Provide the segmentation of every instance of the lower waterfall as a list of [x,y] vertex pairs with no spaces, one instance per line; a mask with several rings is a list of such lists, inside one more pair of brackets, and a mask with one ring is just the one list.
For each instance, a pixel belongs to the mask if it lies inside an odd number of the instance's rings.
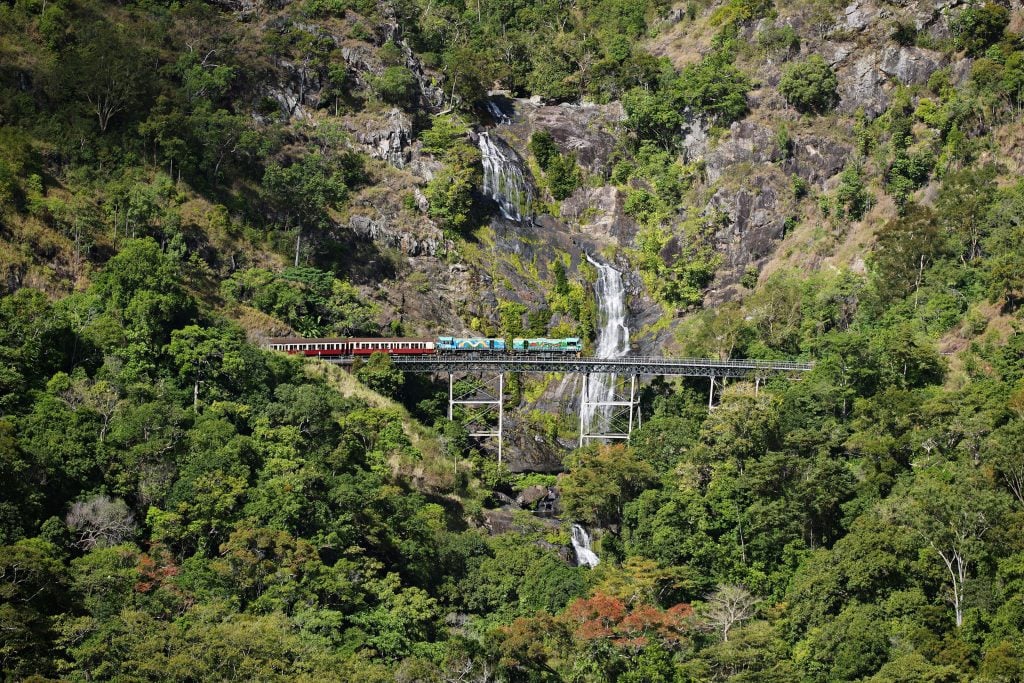
[[591,548],[591,540],[585,529],[580,524],[573,524],[571,531],[571,542],[576,555],[578,565],[593,568],[601,561]]

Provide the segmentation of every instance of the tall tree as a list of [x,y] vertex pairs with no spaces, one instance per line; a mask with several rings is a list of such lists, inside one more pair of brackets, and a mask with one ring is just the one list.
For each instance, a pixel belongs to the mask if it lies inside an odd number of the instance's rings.
[[947,473],[933,470],[920,471],[904,492],[903,521],[917,536],[931,554],[940,561],[947,578],[948,600],[952,605],[957,628],[963,625],[967,596],[966,585],[972,577],[974,568],[989,550],[984,543],[985,535],[998,523],[1005,510],[1005,499],[992,490],[976,471],[965,465],[949,465]]

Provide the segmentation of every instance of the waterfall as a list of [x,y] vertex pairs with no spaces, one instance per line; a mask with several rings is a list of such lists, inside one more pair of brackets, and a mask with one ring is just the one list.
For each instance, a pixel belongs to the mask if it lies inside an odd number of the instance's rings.
[[[599,316],[600,328],[597,335],[596,357],[601,358],[617,358],[625,355],[630,351],[629,338],[629,329],[626,324],[627,315],[625,289],[621,273],[609,265],[598,262],[585,253],[588,261],[598,269],[598,277],[595,287]],[[615,401],[616,375],[598,373],[590,376],[587,393],[588,401]],[[585,429],[590,429],[597,413],[605,423],[611,419],[611,406],[601,407],[598,411],[591,405],[584,405],[581,422]],[[610,425],[604,424],[601,429],[608,432]]]
[[479,147],[481,151],[484,174],[484,193],[496,201],[505,219],[522,222],[525,216],[529,216],[532,199],[532,190],[524,175],[521,162],[515,154],[502,143],[492,140],[488,132],[480,132],[479,137]]
[[487,99],[485,102],[485,107],[496,124],[503,125],[511,124],[512,120],[510,116],[506,114],[496,102],[492,99]]
[[578,565],[593,568],[601,561],[591,548],[591,541],[589,536],[584,528],[578,524],[573,524],[571,530],[571,542],[576,555]]

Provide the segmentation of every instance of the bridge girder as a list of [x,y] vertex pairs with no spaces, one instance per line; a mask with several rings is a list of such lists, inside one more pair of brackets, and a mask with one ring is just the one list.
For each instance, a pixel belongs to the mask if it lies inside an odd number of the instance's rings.
[[[391,359],[394,367],[404,372],[422,373],[485,372],[495,373],[518,372],[541,372],[604,373],[620,375],[653,375],[728,378],[761,378],[771,375],[791,373],[797,374],[812,370],[812,363],[746,360],[684,359],[652,357],[626,357],[611,359],[588,357],[577,358],[554,354],[545,354],[516,356],[504,355],[499,357],[475,355],[439,354],[428,356],[396,356]],[[351,364],[352,358],[325,358],[326,361],[344,365]]]

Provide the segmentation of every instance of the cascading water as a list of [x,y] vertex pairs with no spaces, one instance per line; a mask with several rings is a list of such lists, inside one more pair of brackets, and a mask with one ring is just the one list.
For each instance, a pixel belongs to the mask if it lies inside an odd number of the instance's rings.
[[485,107],[492,118],[497,124],[506,125],[511,123],[512,121],[511,117],[503,111],[501,107],[492,99],[487,99],[485,102]]
[[[629,353],[629,329],[625,322],[627,314],[625,288],[621,273],[608,264],[603,264],[586,255],[587,260],[598,269],[598,278],[595,286],[595,290],[601,326],[597,335],[596,357],[608,359],[620,357]],[[615,401],[616,374],[594,374],[589,377],[587,395],[588,403],[583,406],[582,425],[592,432],[594,416],[598,415],[606,423],[611,419],[611,406],[605,406],[595,410],[592,401]],[[604,423],[601,430],[609,431],[610,425]]]
[[593,568],[601,561],[591,548],[591,540],[585,529],[581,526],[577,524],[573,524],[571,530],[571,540],[574,551],[576,555],[578,565]]
[[524,175],[520,161],[511,150],[493,140],[488,132],[480,132],[478,144],[482,154],[482,161],[484,172],[484,193],[496,201],[505,219],[522,222],[525,216],[529,216],[532,199],[532,190]]

